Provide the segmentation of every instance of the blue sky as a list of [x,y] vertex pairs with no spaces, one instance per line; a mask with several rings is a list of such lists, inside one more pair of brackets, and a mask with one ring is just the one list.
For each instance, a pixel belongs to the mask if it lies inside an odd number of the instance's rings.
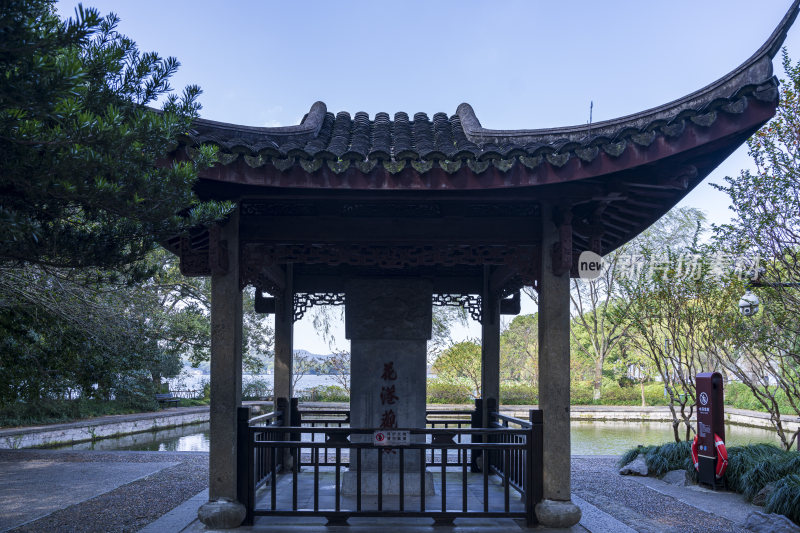
[[[260,1],[218,2],[212,1],[84,1],[104,14],[113,11],[122,18],[119,30],[136,41],[141,49],[177,57],[182,65],[172,84],[177,90],[190,83],[202,86],[203,118],[257,126],[295,125],[316,100],[324,101],[330,111],[405,112],[454,113],[459,103],[470,102],[484,127],[505,129],[562,126],[587,123],[592,100],[594,122],[630,114],[673,100],[711,83],[743,62],[765,41],[790,5],[789,0],[617,1],[412,1],[400,2]],[[740,149],[681,203],[704,209],[712,222],[725,222],[729,216],[727,197],[708,186],[750,164],[745,150]],[[327,351],[305,321],[298,323],[295,346],[318,352]],[[800,58],[800,21],[785,41],[790,54]],[[71,16],[78,2],[62,1],[57,5],[62,16]],[[781,76],[779,57],[774,70]]]

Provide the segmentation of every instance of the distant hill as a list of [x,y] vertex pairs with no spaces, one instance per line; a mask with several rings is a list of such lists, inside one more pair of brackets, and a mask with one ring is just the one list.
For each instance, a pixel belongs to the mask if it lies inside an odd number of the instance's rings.
[[303,356],[314,360],[318,362],[324,361],[331,357],[333,354],[330,353],[325,355],[312,353],[303,349],[298,350],[294,350],[293,353],[296,356]]

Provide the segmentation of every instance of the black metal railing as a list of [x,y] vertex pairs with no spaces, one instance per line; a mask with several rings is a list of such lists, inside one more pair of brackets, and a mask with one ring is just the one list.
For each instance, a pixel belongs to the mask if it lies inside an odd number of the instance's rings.
[[[541,412],[532,410],[528,421],[493,413],[489,417],[493,427],[473,427],[477,417],[470,411],[428,411],[426,418],[429,428],[406,428],[410,444],[391,448],[392,459],[383,459],[387,449],[372,444],[373,429],[349,428],[349,412],[340,410],[295,410],[292,425],[284,425],[283,410],[250,419],[243,408],[239,416],[239,454],[240,476],[240,499],[247,507],[247,523],[252,523],[253,516],[324,516],[333,524],[350,518],[374,516],[429,517],[442,524],[463,517],[495,517],[524,518],[530,524],[535,523],[534,507],[542,495],[541,457],[542,451]],[[384,461],[394,460],[393,480],[398,486],[386,487]],[[341,493],[344,475],[354,478],[355,490],[348,495]],[[432,472],[437,474],[438,496],[425,493]],[[419,489],[407,487],[406,474],[414,474],[414,483],[419,482]],[[374,494],[361,494],[366,481],[371,481]],[[407,464],[413,465],[415,472],[406,472]],[[370,460],[370,469],[363,468],[365,460]]]
[[197,399],[202,398],[204,393],[202,389],[197,390],[173,390],[169,392],[174,396],[172,397],[183,399]]
[[[519,491],[525,486],[527,476],[533,475],[538,477],[532,485],[537,492],[532,495],[532,499],[537,502],[541,500],[542,474],[543,467],[541,453],[534,453],[528,447],[525,452],[513,451],[509,455],[489,454],[489,464],[491,469],[500,476],[508,479],[510,484]],[[529,410],[529,420],[522,419],[501,414],[495,411],[489,411],[489,428],[512,429],[525,429],[531,432],[529,442],[542,442],[542,410]],[[520,443],[521,439],[517,434],[507,431],[490,434],[488,442],[511,443]]]

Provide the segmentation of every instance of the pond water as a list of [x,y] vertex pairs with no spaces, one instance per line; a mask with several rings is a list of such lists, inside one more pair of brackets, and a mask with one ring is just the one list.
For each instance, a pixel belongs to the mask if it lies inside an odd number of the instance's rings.
[[[651,422],[582,422],[573,421],[571,427],[572,455],[618,455],[639,444],[646,445],[666,443],[674,440],[670,424]],[[59,447],[58,449],[87,450],[176,451],[196,451],[207,452],[209,448],[209,423],[198,424],[154,432],[150,432]],[[728,425],[726,429],[726,443],[728,447],[752,443],[780,443],[774,433],[768,430]]]

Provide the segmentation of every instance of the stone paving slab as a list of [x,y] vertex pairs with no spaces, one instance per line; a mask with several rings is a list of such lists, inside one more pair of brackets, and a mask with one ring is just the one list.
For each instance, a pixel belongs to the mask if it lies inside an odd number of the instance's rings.
[[0,462],[0,531],[5,531],[40,518],[60,509],[85,501],[110,491],[118,487],[177,464],[176,462],[122,463],[81,463],[37,459],[17,462],[6,461]]

